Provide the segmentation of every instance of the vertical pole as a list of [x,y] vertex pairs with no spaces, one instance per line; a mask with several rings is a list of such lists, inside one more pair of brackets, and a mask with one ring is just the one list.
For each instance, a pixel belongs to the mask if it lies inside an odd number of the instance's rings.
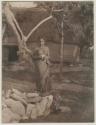
[[63,60],[64,48],[64,31],[63,33],[64,24],[63,19],[61,25],[62,31],[62,35],[61,42],[60,55],[60,75],[62,78],[63,66]]

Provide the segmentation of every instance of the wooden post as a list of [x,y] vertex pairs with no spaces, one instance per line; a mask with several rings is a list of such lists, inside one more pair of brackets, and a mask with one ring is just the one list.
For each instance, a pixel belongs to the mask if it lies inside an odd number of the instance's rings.
[[63,68],[63,62],[64,50],[64,31],[63,33],[64,24],[63,19],[61,25],[62,31],[62,35],[61,42],[60,55],[60,76],[62,76]]

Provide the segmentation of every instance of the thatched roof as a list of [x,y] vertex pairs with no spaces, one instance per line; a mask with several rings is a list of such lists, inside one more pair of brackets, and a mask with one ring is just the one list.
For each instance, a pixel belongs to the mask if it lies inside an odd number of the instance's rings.
[[[45,23],[36,30],[29,39],[27,43],[28,43],[28,45],[31,50],[35,47],[38,42],[40,42],[40,38],[42,38],[43,37],[46,41],[48,48],[49,46],[50,52],[50,56],[52,61],[59,62],[60,60],[60,55],[61,37],[58,32],[56,23],[57,23],[55,19],[54,18]],[[27,35],[33,27],[34,27],[43,19],[49,16],[49,13],[45,10],[31,9],[33,10],[28,9],[26,10],[15,10],[13,11],[17,20],[18,21],[21,28],[25,36],[26,35]],[[64,28],[64,61],[68,61],[69,60],[73,61],[73,52],[76,46],[75,47],[76,43],[73,39],[74,37],[72,30],[71,32],[68,26],[67,26],[65,27]],[[10,43],[6,45],[14,45],[14,43],[17,44],[17,40],[16,37],[13,32],[11,26],[10,28],[9,24],[6,33],[7,31],[7,38],[6,42]],[[66,45],[69,43],[71,45]]]
[[[25,36],[26,35],[27,35],[33,27],[34,27],[43,19],[49,16],[49,15],[48,11],[47,11],[43,9],[34,8],[32,9],[22,9],[22,10],[20,9],[16,10],[18,9],[13,9],[13,13],[14,13],[16,18],[19,23],[20,26]],[[61,37],[58,32],[57,26],[57,22],[55,18],[52,19],[48,21],[38,28],[39,29],[35,31],[29,39],[28,41],[29,43],[32,42],[38,42],[42,37],[47,41],[45,42],[49,42],[58,43],[59,44],[61,40]],[[64,28],[64,43],[74,44],[78,44],[78,41],[74,41],[74,36],[73,31],[69,29],[69,28],[65,23]],[[14,37],[14,35],[10,26],[8,26],[7,30],[9,31],[6,31],[9,37]]]

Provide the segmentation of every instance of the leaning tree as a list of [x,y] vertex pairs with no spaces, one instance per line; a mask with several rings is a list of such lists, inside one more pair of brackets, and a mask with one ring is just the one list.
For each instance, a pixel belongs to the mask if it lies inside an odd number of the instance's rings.
[[[6,18],[7,22],[12,28],[17,38],[18,42],[19,52],[18,51],[20,58],[21,58],[25,56],[26,50],[30,52],[31,53],[30,49],[28,49],[27,44],[26,44],[31,35],[44,23],[53,18],[52,15],[50,15],[46,18],[42,20],[33,28],[31,30],[28,34],[29,35],[25,36],[20,27],[19,24],[16,19],[15,16],[11,10],[12,7],[11,6],[8,2],[4,5],[4,9],[2,10],[4,10],[4,14]],[[5,30],[4,31],[5,27],[5,25],[3,28],[4,32]]]
[[[60,35],[61,40],[60,59],[61,59],[60,68],[62,73],[63,59],[64,59],[63,54],[64,44],[66,41],[65,37],[65,32],[68,31],[68,30],[73,32],[72,38],[73,36],[73,41],[71,42],[74,42],[79,45],[81,53],[84,46],[89,46],[93,41],[93,7],[93,3],[91,2],[66,2],[62,1],[58,2],[47,2],[41,1],[43,2],[36,2],[38,7],[40,7],[44,8],[49,12],[49,16],[41,21],[29,32],[27,36],[25,36],[20,27],[19,24],[16,19],[14,15],[11,10],[11,8],[12,8],[8,2],[4,4],[4,14],[7,20],[7,21],[13,29],[15,34],[16,34],[18,41],[19,52],[19,56],[24,56],[24,58],[26,54],[26,50],[29,51],[30,51],[27,46],[27,44],[26,44],[31,35],[44,23],[49,20],[53,18],[55,18],[57,23],[58,34]],[[7,27],[4,25],[3,31],[5,31],[5,27]]]

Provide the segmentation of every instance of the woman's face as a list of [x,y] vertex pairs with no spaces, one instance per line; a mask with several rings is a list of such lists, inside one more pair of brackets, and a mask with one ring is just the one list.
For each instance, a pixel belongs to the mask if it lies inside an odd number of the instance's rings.
[[39,41],[41,41],[41,45],[42,47],[45,43],[46,42],[42,39]]

